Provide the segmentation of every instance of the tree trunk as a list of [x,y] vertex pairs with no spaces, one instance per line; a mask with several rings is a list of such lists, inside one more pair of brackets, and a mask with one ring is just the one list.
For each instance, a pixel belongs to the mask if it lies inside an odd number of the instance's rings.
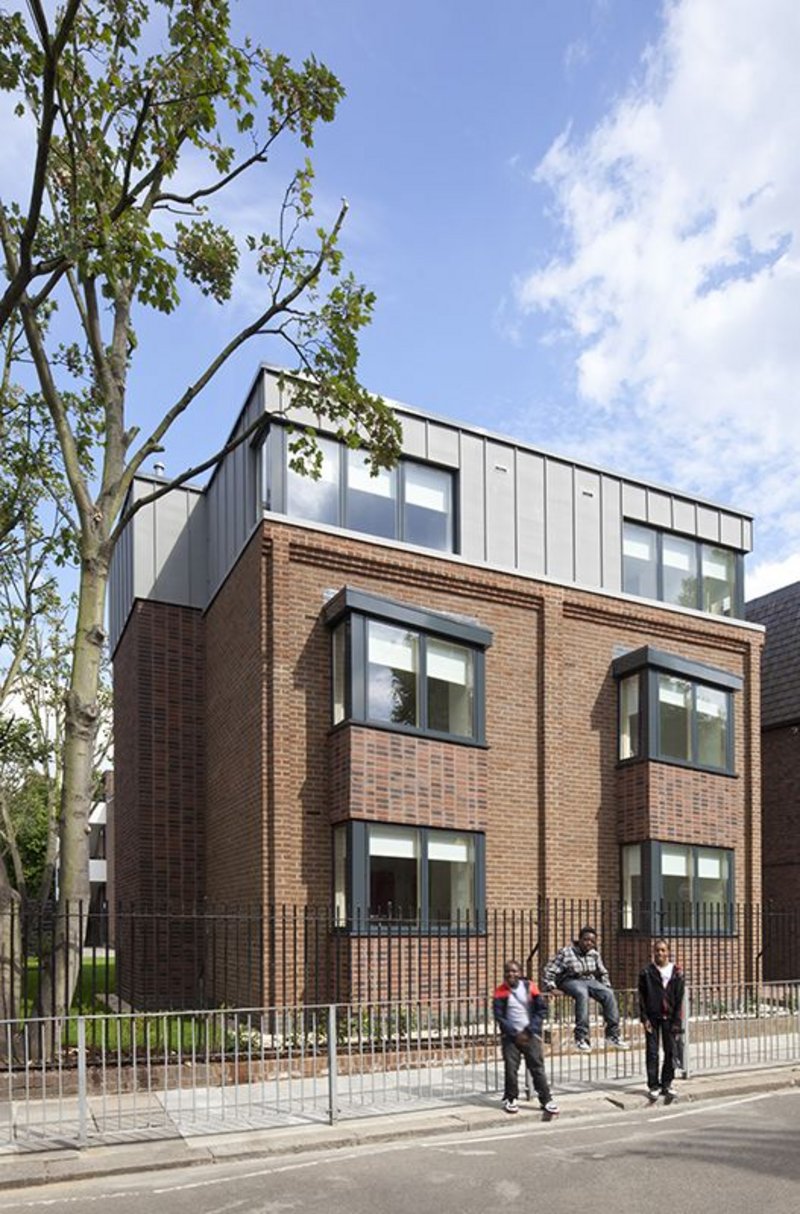
[[23,959],[22,954],[20,911],[20,898],[9,882],[5,863],[0,856],[0,1062],[7,1063],[15,1057],[17,1051]]
[[80,973],[83,945],[90,899],[89,862],[90,815],[92,803],[93,765],[98,722],[98,693],[103,646],[105,642],[104,615],[108,576],[108,559],[93,551],[87,555],[84,548],[81,564],[78,612],[70,684],[66,697],[65,726],[58,868],[58,892],[51,964],[43,976],[41,992],[41,1010],[44,1015],[62,1017],[69,1011]]

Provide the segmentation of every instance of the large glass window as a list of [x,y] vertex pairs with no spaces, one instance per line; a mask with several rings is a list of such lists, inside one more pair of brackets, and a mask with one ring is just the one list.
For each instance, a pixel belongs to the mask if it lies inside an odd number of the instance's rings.
[[426,642],[427,715],[428,728],[437,732],[454,734],[467,737],[473,735],[474,707],[473,667],[474,655],[471,650],[430,636]]
[[662,540],[663,601],[687,607],[696,607],[698,598],[697,561],[697,545],[695,541],[672,535],[664,534]]
[[269,510],[284,511],[290,516],[340,527],[445,552],[455,551],[454,472],[410,459],[403,459],[392,469],[381,469],[373,476],[364,451],[347,448],[332,439],[317,436],[321,457],[318,477],[302,475],[291,468],[291,436],[283,426],[272,426],[263,444],[264,503]]
[[334,830],[334,904],[337,926],[368,929],[371,923],[393,923],[416,930],[437,930],[477,926],[484,904],[484,839],[482,834],[358,821],[338,825]]
[[453,541],[452,474],[441,469],[408,461],[401,465],[404,485],[402,535],[407,542],[442,551],[453,551]]
[[415,727],[419,725],[419,638],[415,633],[369,619],[367,623],[367,715],[370,720],[397,723]]
[[620,733],[619,756],[621,760],[625,760],[638,757],[640,752],[640,737],[639,692],[640,678],[639,673],[620,680]]
[[368,833],[368,879],[370,916],[385,919],[416,919],[419,906],[419,832],[413,829],[389,826],[370,826]]
[[658,674],[658,757],[678,759],[688,762],[692,761],[692,709],[693,687],[688,681],[662,674]]
[[645,647],[615,660],[614,671],[619,681],[619,723],[618,754],[620,760],[657,759],[726,773],[734,771],[733,734],[733,691],[741,688],[742,680],[737,676]]
[[321,437],[318,441],[322,458],[319,479],[297,473],[287,465],[286,478],[287,514],[313,521],[335,525],[339,522],[339,509],[341,454],[340,445],[330,440]]
[[645,528],[626,523],[624,527],[623,542],[623,588],[628,593],[654,599],[658,598],[658,580],[656,542],[656,534]]
[[333,694],[333,723],[337,724],[344,720],[347,714],[346,690],[347,686],[347,621],[342,621],[332,632],[332,672]]
[[332,724],[349,720],[469,742],[484,743],[484,683],[485,649],[491,642],[491,634],[479,625],[398,604],[346,588],[329,603],[325,613],[332,626]]
[[475,840],[472,834],[441,831],[427,831],[428,909],[430,922],[446,924],[475,917]]
[[695,609],[718,615],[743,617],[742,556],[735,551],[626,521],[623,526],[623,590],[628,593]]
[[715,614],[729,616],[734,614],[735,593],[736,589],[735,576],[735,556],[733,552],[722,548],[702,545],[702,572],[703,610]]
[[374,476],[362,451],[349,450],[347,462],[347,487],[344,525],[350,529],[388,538],[397,538],[398,529],[397,506],[397,469],[381,469]]
[[725,767],[727,763],[728,741],[729,696],[724,692],[711,687],[697,686],[695,700],[697,739],[697,760],[700,765],[710,767]]
[[645,931],[651,934],[662,933],[727,934],[733,930],[734,880],[733,855],[732,850],[669,842],[649,841],[624,845],[621,852],[622,900],[622,925],[624,929]]

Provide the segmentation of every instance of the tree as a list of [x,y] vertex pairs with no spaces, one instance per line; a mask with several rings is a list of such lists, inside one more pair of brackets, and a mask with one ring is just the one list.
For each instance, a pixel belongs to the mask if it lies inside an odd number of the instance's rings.
[[[391,465],[398,456],[399,427],[389,408],[361,388],[357,379],[358,333],[371,318],[374,296],[343,270],[339,239],[347,208],[344,203],[331,228],[314,227],[313,170],[305,151],[285,187],[272,231],[250,234],[242,249],[214,212],[219,201],[241,175],[267,171],[277,141],[310,150],[318,122],[331,122],[344,91],[334,74],[312,57],[296,69],[284,55],[232,40],[229,5],[222,0],[87,0],[67,6],[71,26],[57,56],[43,54],[34,16],[0,19],[0,86],[13,93],[21,112],[33,117],[46,150],[36,161],[46,205],[34,224],[23,210],[5,206],[0,213],[0,234],[8,282],[22,284],[10,315],[20,318],[38,386],[64,464],[78,545],[78,604],[66,707],[60,828],[59,895],[62,908],[88,899],[88,821],[98,717],[98,685],[105,641],[104,614],[110,560],[126,518],[125,504],[133,479],[145,460],[162,450],[164,437],[238,348],[260,334],[287,344],[297,373],[294,403],[314,408],[348,445],[367,445],[374,468]],[[179,287],[193,287],[223,306],[231,299],[242,254],[252,260],[262,283],[263,300],[255,315],[208,360],[144,438],[127,413],[127,382],[133,358],[144,356],[137,345],[135,317],[147,308],[169,319],[180,303]],[[55,1011],[74,988],[82,948],[74,919],[59,915]],[[35,294],[23,266],[55,266],[60,276],[45,295],[59,307],[50,328],[42,290]],[[293,437],[294,464],[315,473],[319,459],[312,434],[298,428]],[[187,155],[203,159],[204,184],[181,189],[180,166]]]

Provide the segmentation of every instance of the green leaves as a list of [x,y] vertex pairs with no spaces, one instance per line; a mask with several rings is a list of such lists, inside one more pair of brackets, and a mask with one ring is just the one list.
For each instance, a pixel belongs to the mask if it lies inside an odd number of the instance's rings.
[[202,290],[204,295],[213,297],[220,304],[230,299],[235,274],[239,264],[238,248],[230,232],[221,225],[215,225],[209,220],[199,220],[190,225],[180,222],[176,224],[177,239],[176,252],[178,262],[185,276]]

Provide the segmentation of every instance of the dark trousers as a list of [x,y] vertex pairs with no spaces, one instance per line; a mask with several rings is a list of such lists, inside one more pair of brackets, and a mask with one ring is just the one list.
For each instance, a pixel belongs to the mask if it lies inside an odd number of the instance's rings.
[[519,1094],[518,1077],[520,1061],[524,1058],[527,1069],[530,1074],[539,1102],[543,1106],[551,1100],[551,1093],[545,1070],[542,1038],[533,1035],[527,1041],[520,1045],[512,1038],[503,1034],[502,1039],[502,1049],[505,1071],[504,1099],[516,1100]]
[[[660,1087],[663,1092],[669,1088],[673,1080],[675,1071],[675,1052],[676,1044],[670,1021],[661,1019],[651,1021],[652,1031],[646,1033],[646,1066],[648,1087],[653,1090]],[[663,1052],[663,1060],[659,1084],[659,1046]]]

